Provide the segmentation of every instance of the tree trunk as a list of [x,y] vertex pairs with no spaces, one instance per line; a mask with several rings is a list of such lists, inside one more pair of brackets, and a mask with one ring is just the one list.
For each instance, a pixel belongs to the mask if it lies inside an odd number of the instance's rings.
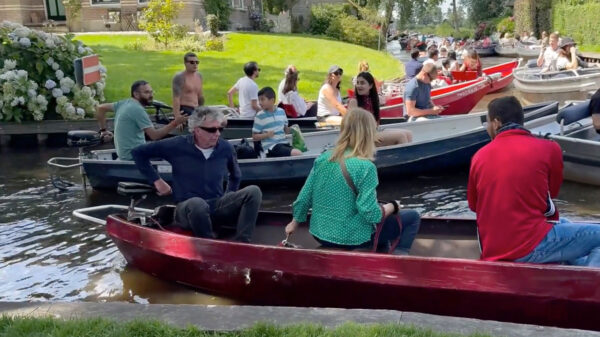
[[458,16],[456,4],[456,0],[453,0],[453,23],[454,29],[456,33],[459,33],[458,20]]

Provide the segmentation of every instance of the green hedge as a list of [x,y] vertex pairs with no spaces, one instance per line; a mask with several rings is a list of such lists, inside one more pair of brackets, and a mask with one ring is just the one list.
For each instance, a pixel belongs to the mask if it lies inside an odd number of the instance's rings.
[[371,24],[364,20],[360,20],[353,14],[351,9],[348,4],[322,4],[311,7],[311,17],[309,30],[312,34],[319,35],[325,35],[335,39],[375,49],[377,49],[378,45],[379,32]]
[[571,36],[578,44],[595,45],[600,45],[600,23],[598,19],[600,11],[600,2],[596,1],[560,1],[556,0],[553,5],[553,11],[552,15],[553,23],[553,30],[559,31],[562,36]]

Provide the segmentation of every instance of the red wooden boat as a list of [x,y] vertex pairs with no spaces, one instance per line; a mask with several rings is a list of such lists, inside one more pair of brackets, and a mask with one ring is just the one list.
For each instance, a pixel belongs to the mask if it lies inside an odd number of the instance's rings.
[[[513,79],[512,70],[519,66],[520,60],[515,60],[510,62],[487,68],[483,70],[488,77],[484,77],[432,90],[431,96],[433,101],[436,105],[445,106],[446,108],[440,115],[448,115],[465,114],[471,111],[480,100],[488,93],[499,91],[511,83]],[[401,117],[404,115],[403,108],[403,96],[397,96],[387,100],[385,106],[380,109],[380,116],[383,118]]]
[[[596,317],[600,310],[600,269],[557,265],[541,265],[480,261],[475,220],[468,219],[424,218],[410,256],[397,256],[364,252],[319,249],[317,243],[310,235],[306,227],[300,227],[291,240],[304,248],[288,248],[276,246],[284,236],[283,228],[292,219],[289,213],[260,212],[252,245],[248,244],[192,237],[188,234],[150,228],[126,221],[124,215],[112,214],[107,217],[106,230],[130,265],[163,279],[169,280],[252,304],[294,306],[389,309],[514,322],[594,330],[600,330],[600,321]],[[80,211],[81,218],[103,218],[97,207],[91,212]],[[114,208],[105,212],[119,213]]]

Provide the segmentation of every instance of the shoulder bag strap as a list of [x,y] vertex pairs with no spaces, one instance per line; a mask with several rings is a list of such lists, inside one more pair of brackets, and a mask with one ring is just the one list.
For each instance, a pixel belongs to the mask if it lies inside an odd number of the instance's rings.
[[355,195],[358,195],[358,191],[350,176],[345,163],[345,159],[343,157],[339,162],[341,170],[345,180],[349,187],[351,188]]

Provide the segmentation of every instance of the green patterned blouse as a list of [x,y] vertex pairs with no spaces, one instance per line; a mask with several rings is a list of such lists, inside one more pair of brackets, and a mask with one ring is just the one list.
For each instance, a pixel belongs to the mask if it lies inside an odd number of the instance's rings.
[[327,151],[316,159],[310,174],[293,206],[293,215],[295,220],[299,222],[305,222],[309,208],[313,208],[310,223],[310,233],[321,240],[343,245],[358,245],[370,240],[371,236],[375,229],[375,224],[382,220],[382,212],[377,202],[376,188],[378,184],[378,179],[375,165],[371,161],[354,157],[346,159],[346,167],[353,182],[359,192],[357,197],[348,185],[341,170],[339,163],[329,161],[332,151]]

